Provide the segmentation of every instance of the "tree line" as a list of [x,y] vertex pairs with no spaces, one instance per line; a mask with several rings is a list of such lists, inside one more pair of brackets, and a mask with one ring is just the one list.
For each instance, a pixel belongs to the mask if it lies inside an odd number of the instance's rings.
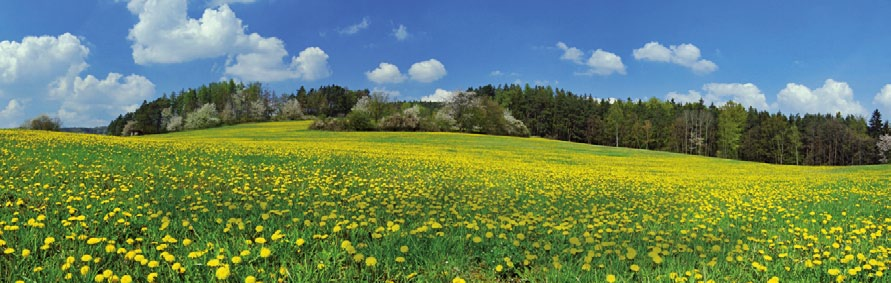
[[527,125],[532,135],[561,140],[593,144],[665,151],[742,160],[780,164],[825,165],[858,165],[880,163],[888,150],[879,146],[882,136],[891,135],[888,121],[883,121],[878,110],[874,111],[869,121],[856,115],[828,114],[794,114],[772,113],[741,105],[731,101],[721,106],[705,105],[702,100],[692,103],[678,103],[673,100],[663,101],[656,98],[632,100],[597,99],[589,95],[578,95],[562,89],[554,89],[549,86],[535,86],[511,84],[497,86],[487,85],[467,90],[493,98],[497,103],[512,110],[514,116]]
[[[353,90],[333,85],[307,90],[302,86],[293,93],[277,94],[258,83],[244,84],[229,80],[167,94],[151,102],[145,101],[136,111],[121,115],[108,125],[108,134],[115,135],[153,134],[241,123],[277,120],[316,119],[313,128],[335,130],[446,131],[523,136],[535,136],[582,143],[665,151],[778,164],[825,165],[853,165],[882,163],[891,145],[891,130],[877,109],[868,121],[861,116],[834,114],[792,114],[774,113],[743,106],[732,101],[720,106],[707,105],[702,101],[691,103],[679,103],[672,100],[664,101],[656,98],[632,100],[601,99],[548,86],[486,85],[457,92],[445,102],[395,101],[381,93],[372,93],[368,89]],[[883,136],[888,145],[882,146]]]
[[155,134],[251,122],[304,119],[304,115],[317,117],[342,116],[349,112],[359,99],[370,94],[368,90],[351,90],[335,85],[325,86],[307,91],[303,86],[294,93],[280,95],[258,83],[243,84],[230,81],[217,82],[168,94],[152,101],[144,101],[135,111],[124,114],[111,121],[107,128],[110,135],[124,136],[133,135]]
[[385,93],[374,93],[370,95],[361,97],[345,117],[337,118],[317,119],[310,127],[311,129],[341,131],[420,131],[433,132],[438,131],[459,132],[528,137],[530,132],[523,122],[515,118],[508,109],[503,107],[491,98],[471,91],[465,92],[455,92],[449,100],[442,102],[392,101]]

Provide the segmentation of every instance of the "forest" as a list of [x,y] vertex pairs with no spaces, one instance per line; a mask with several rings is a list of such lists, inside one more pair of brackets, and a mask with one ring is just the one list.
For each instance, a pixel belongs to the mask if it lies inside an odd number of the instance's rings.
[[891,145],[891,128],[876,109],[869,119],[853,115],[808,113],[798,114],[771,113],[729,101],[721,106],[660,100],[656,98],[632,100],[601,99],[547,86],[487,85],[456,92],[447,102],[400,101],[368,90],[351,90],[334,84],[306,90],[302,85],[295,93],[276,94],[259,83],[242,84],[229,80],[167,94],[153,101],[144,101],[136,111],[120,115],[109,124],[108,133],[112,135],[143,135],[260,121],[310,119],[316,119],[315,128],[334,130],[444,131],[523,136],[534,136],[581,143],[675,152],[680,153],[779,164],[818,165],[855,165],[883,163]]

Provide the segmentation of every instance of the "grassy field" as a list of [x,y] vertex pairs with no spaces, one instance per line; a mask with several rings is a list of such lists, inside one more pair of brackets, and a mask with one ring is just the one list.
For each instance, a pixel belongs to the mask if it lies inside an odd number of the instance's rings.
[[126,282],[525,282],[885,282],[891,246],[891,166],[837,167],[779,166],[657,152],[593,146],[548,140],[441,133],[346,133],[307,131],[308,121],[243,125],[147,137],[130,138],[9,130],[0,130],[0,282]]

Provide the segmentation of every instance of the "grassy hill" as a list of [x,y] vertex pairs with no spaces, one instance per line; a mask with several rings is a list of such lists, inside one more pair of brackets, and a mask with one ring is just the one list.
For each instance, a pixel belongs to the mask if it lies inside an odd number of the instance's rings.
[[60,277],[79,281],[224,281],[303,282],[354,281],[432,282],[458,281],[513,282],[524,280],[555,282],[695,282],[761,282],[777,279],[781,282],[825,282],[835,280],[881,282],[890,260],[888,234],[891,230],[891,166],[807,167],[770,165],[649,151],[594,146],[541,139],[442,133],[339,132],[308,131],[306,121],[249,124],[205,130],[131,138],[9,130],[0,130],[0,268],[0,281],[49,281]]

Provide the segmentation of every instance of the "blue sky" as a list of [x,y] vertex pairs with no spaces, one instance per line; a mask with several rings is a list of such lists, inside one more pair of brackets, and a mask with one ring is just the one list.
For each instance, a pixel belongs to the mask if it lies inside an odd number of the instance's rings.
[[452,91],[485,84],[513,83],[547,85],[604,98],[699,100],[719,104],[731,99],[761,109],[791,113],[836,113],[867,115],[876,108],[891,116],[891,16],[891,2],[885,1],[612,1],[346,1],[204,0],[58,1],[4,1],[0,6],[0,127],[11,127],[43,112],[61,118],[66,126],[100,126],[142,102],[167,93],[227,78],[263,82],[279,93],[292,92],[301,85],[312,87],[336,83],[353,89],[385,90],[400,99],[440,100]]

